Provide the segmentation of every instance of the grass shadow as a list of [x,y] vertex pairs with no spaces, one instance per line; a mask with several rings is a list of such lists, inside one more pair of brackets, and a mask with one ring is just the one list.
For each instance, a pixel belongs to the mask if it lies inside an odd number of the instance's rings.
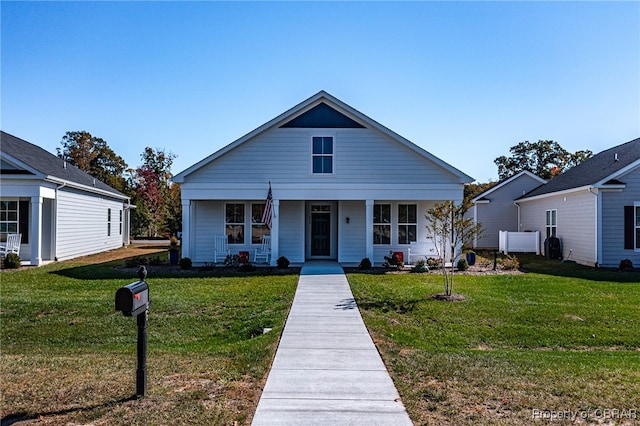
[[574,262],[547,259],[541,256],[525,254],[517,256],[521,264],[520,270],[525,273],[536,273],[554,276],[563,277],[576,278],[593,281],[609,282],[632,283],[640,283],[640,271],[620,271],[614,268],[596,268],[578,264]]
[[132,396],[113,401],[109,401],[101,404],[95,404],[87,406],[82,406],[54,411],[34,413],[31,414],[23,412],[5,415],[7,416],[0,418],[0,426],[9,426],[19,422],[29,421],[54,416],[60,416],[82,411],[91,411],[97,409],[103,408],[107,409],[112,407],[115,405],[131,401],[135,401],[139,398],[135,395]]

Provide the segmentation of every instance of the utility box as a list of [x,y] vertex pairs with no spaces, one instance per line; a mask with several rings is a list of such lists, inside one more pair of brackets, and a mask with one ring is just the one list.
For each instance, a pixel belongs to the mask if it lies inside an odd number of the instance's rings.
[[135,316],[144,312],[149,309],[150,302],[149,295],[149,287],[146,281],[142,280],[117,289],[115,296],[115,311],[122,311],[124,316]]

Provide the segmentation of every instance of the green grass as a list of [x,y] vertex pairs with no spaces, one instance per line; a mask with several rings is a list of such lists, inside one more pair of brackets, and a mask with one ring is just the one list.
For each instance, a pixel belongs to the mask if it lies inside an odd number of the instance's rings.
[[[44,423],[157,424],[218,424],[247,423],[253,414],[295,290],[298,275],[232,276],[174,275],[148,278],[152,302],[148,328],[148,396],[141,401],[129,400],[135,391],[136,347],[137,331],[135,318],[125,317],[113,309],[116,289],[137,280],[134,275],[121,273],[113,269],[125,261],[94,265],[71,262],[0,274],[2,297],[1,310],[2,418],[43,419]],[[264,327],[273,328],[273,332],[262,335]]]
[[457,275],[454,291],[467,297],[465,302],[445,302],[432,299],[431,295],[442,292],[442,278],[438,273],[393,275],[349,274],[348,278],[365,321],[393,377],[412,419],[418,424],[530,424],[534,410],[570,411],[591,410],[590,421],[603,420],[596,418],[597,409],[637,410],[635,421],[640,420],[640,288],[639,274],[601,271],[524,256],[523,266],[531,272],[517,275]]

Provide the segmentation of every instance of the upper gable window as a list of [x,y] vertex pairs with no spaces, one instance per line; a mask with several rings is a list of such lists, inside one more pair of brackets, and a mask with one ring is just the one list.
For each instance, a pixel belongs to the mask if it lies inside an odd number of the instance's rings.
[[333,164],[334,138],[331,136],[314,136],[312,139],[312,170],[313,174],[333,174]]

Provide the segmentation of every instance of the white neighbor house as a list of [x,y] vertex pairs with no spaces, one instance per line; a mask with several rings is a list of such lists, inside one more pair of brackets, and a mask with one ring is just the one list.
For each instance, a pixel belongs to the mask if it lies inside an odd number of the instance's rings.
[[519,212],[514,200],[541,185],[547,181],[528,171],[522,171],[498,183],[494,186],[478,195],[472,199],[473,207],[472,213],[474,222],[481,223],[484,231],[483,237],[474,242],[474,248],[483,249],[497,249],[499,245],[499,231],[521,232],[519,217]]
[[[465,174],[327,93],[322,91],[175,176],[173,180],[181,185],[183,217],[182,256],[191,258],[195,265],[213,261],[215,235],[227,235],[231,252],[248,251],[252,256],[263,235],[270,234],[272,251],[270,262],[273,266],[279,256],[286,256],[293,264],[312,259],[332,259],[342,263],[358,263],[365,257],[378,264],[391,251],[403,251],[406,256],[410,241],[426,242],[425,211],[436,203],[449,199],[461,203],[464,184],[474,180]],[[262,213],[270,184],[273,196],[272,226],[269,230],[262,222]]]
[[5,132],[1,132],[0,157],[0,239],[4,241],[8,233],[21,233],[22,239],[19,255],[24,264],[37,265],[48,261],[63,260],[113,249],[129,244],[129,198],[116,190],[41,148]]

